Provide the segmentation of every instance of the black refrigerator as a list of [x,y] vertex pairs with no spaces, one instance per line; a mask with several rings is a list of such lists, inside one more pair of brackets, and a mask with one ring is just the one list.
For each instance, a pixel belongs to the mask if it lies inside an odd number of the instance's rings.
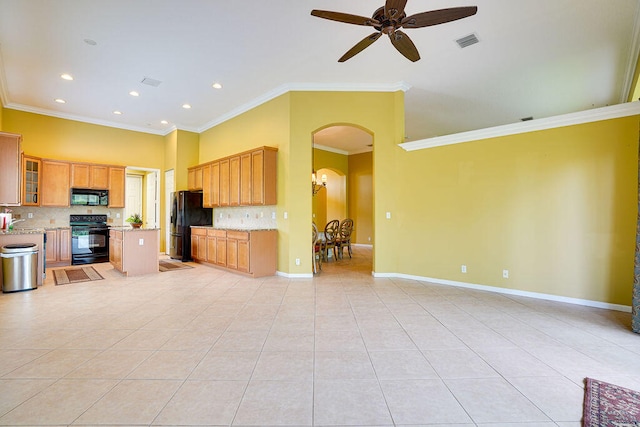
[[212,208],[202,208],[202,193],[186,191],[179,191],[171,194],[172,198],[171,211],[171,222],[170,257],[174,259],[178,259],[182,261],[191,261],[191,231],[190,226],[197,225],[212,226],[213,212]]

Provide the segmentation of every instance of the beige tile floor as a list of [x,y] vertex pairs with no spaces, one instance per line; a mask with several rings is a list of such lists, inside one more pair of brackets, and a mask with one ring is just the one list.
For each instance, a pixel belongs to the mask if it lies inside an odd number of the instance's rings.
[[0,295],[0,425],[47,425],[394,426],[580,426],[584,378],[588,376],[640,390],[640,336],[629,332],[630,314],[399,279],[371,277],[371,249],[356,246],[354,258],[325,264],[322,272],[312,279],[265,278],[253,280],[204,266],[126,279],[106,264],[94,265],[106,280],[54,287],[50,273],[44,286],[34,291]]

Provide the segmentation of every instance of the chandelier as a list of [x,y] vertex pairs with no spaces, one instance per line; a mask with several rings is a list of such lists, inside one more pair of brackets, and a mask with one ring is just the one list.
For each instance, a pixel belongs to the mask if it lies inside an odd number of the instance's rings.
[[327,175],[322,173],[321,178],[321,183],[318,183],[317,180],[315,170],[312,173],[312,195],[316,195],[322,188],[326,188],[327,182]]

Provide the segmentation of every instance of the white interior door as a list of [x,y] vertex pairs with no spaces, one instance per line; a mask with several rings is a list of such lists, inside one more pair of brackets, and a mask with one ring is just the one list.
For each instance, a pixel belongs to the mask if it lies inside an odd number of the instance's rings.
[[157,172],[151,172],[145,175],[146,181],[146,198],[145,221],[146,227],[159,228],[158,214],[157,185],[158,185],[157,178]]
[[170,254],[171,230],[170,222],[171,208],[171,193],[175,192],[174,174],[174,170],[172,169],[165,172],[165,253]]
[[135,213],[143,215],[142,206],[143,177],[139,175],[126,174],[126,189],[125,216],[125,220]]

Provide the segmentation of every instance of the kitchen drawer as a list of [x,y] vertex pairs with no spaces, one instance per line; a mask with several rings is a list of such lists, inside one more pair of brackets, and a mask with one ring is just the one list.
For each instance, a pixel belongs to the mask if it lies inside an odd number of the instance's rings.
[[191,233],[192,235],[201,236],[206,236],[207,234],[207,230],[206,228],[194,227],[192,225],[191,229]]
[[207,234],[209,237],[226,238],[227,236],[227,232],[226,230],[214,229],[209,229],[207,230]]
[[249,232],[243,231],[234,231],[228,230],[227,233],[227,239],[245,240],[249,240]]

